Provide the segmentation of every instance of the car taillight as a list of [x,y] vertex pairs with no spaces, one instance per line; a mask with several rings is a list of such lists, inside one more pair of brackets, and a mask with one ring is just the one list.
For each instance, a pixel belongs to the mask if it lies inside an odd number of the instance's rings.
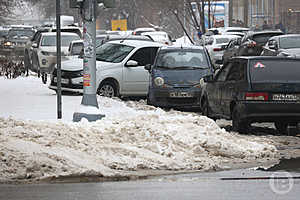
[[263,101],[267,101],[268,99],[268,95],[269,97],[268,93],[255,92],[253,93],[247,92],[245,95],[245,100],[254,100]]
[[222,48],[213,48],[213,51],[222,51]]

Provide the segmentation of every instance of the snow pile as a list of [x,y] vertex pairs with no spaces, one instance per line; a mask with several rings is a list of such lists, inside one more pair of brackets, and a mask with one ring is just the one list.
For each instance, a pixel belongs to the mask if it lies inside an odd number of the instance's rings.
[[258,142],[252,137],[241,137],[237,134],[227,132],[223,129],[220,129],[214,121],[205,117],[194,114],[176,111],[166,111],[146,105],[142,102],[126,102],[105,98],[100,98],[99,103],[107,115],[104,119],[90,123],[84,120],[79,123],[17,120],[10,118],[0,118],[0,179],[14,179],[37,178],[78,175],[121,176],[129,172],[147,169],[170,170],[207,170],[223,168],[223,163],[228,161],[241,161],[246,162],[258,159],[272,158],[276,157],[276,148],[264,142]]

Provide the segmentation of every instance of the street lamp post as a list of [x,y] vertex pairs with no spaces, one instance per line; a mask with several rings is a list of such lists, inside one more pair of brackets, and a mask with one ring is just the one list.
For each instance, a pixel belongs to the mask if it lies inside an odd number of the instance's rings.
[[83,70],[83,96],[79,110],[75,111],[73,115],[73,121],[76,122],[80,121],[83,117],[89,121],[95,121],[100,119],[104,117],[100,112],[97,100],[96,93],[96,44],[96,14],[97,0],[83,0],[82,3],[81,11],[83,22],[83,33],[84,47]]

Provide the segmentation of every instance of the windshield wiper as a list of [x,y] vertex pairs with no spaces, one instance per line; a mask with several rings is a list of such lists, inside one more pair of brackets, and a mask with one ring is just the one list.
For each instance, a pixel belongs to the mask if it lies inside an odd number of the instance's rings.
[[156,68],[161,68],[170,69],[174,69],[174,67],[162,66],[156,66]]

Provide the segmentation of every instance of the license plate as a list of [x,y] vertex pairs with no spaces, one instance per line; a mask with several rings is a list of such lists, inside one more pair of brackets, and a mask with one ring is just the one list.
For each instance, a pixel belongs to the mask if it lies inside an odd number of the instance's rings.
[[182,98],[186,98],[193,97],[193,95],[191,93],[187,92],[170,92],[170,97]]
[[300,99],[300,95],[292,94],[273,94],[273,98],[271,98],[275,101],[299,101]]
[[[69,83],[69,79],[61,79],[61,83],[66,84],[68,84]],[[54,82],[57,82],[57,77],[54,77]]]

